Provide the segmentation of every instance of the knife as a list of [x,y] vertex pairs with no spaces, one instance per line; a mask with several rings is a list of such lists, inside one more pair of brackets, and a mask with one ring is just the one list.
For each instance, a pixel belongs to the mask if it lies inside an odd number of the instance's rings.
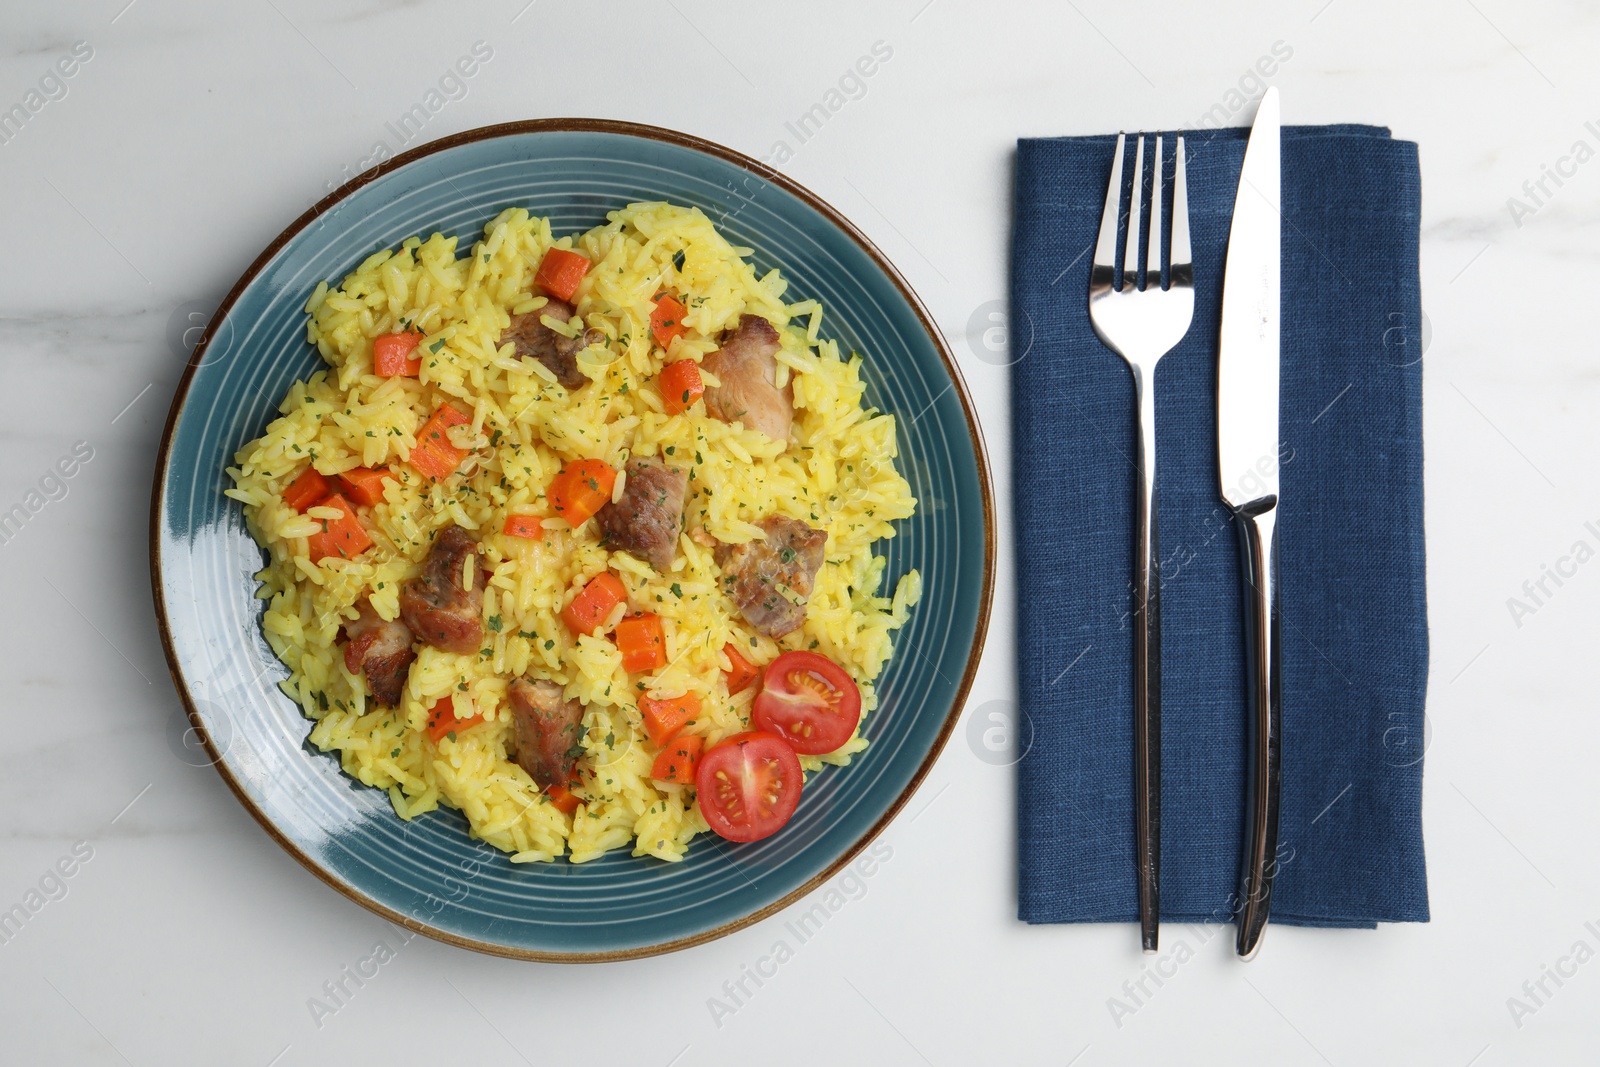
[[1279,494],[1280,286],[1280,108],[1277,87],[1269,88],[1260,103],[1246,148],[1229,234],[1222,298],[1218,391],[1218,442],[1222,497],[1234,516],[1242,549],[1248,677],[1248,731],[1245,829],[1238,898],[1236,952],[1243,960],[1254,957],[1268,920],[1278,836],[1281,738],[1278,609],[1274,555],[1274,530]]

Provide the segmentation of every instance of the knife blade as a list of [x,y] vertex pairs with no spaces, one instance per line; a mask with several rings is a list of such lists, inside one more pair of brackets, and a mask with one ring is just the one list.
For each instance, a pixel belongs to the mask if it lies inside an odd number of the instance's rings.
[[1255,955],[1269,917],[1278,833],[1281,738],[1278,613],[1274,551],[1276,510],[1279,502],[1279,445],[1281,228],[1280,107],[1278,89],[1270,87],[1260,103],[1248,141],[1231,220],[1223,286],[1218,381],[1218,451],[1222,498],[1233,514],[1241,543],[1248,683],[1248,736],[1244,841],[1238,898],[1236,952],[1244,960]]

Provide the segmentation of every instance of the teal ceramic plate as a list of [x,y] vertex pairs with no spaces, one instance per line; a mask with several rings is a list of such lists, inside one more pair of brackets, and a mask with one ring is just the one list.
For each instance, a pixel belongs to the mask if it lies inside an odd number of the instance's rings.
[[[980,655],[991,597],[994,533],[989,479],[978,426],[951,355],[923,307],[893,267],[847,220],[808,191],[754,160],[696,138],[651,127],[589,120],[550,120],[482,128],[422,146],[350,182],[294,222],[247,270],[214,316],[172,403],[158,461],[151,516],[153,590],[172,676],[213,762],[240,800],[283,847],[335,889],[394,922],[451,943],[503,955],[544,960],[612,960],[678,949],[720,936],[782,908],[836,872],[889,822],[934,762],[960,711]],[[712,836],[698,838],[681,864],[632,858],[624,848],[588,864],[510,864],[502,853],[469,838],[459,814],[441,809],[406,824],[394,815],[385,792],[360,785],[306,741],[311,725],[274,685],[286,675],[260,632],[261,602],[253,598],[264,554],[248,535],[239,506],[223,496],[225,467],[241,445],[261,433],[289,385],[322,365],[305,337],[302,306],[318,281],[336,282],[371,252],[435,230],[470,240],[502,209],[513,204],[550,217],[557,234],[588,229],[613,208],[644,199],[699,206],[733,243],[753,247],[758,272],[777,266],[791,282],[790,299],[820,299],[826,333],[866,356],[867,403],[898,415],[902,466],[920,505],[887,545],[887,589],[909,568],[921,569],[926,589],[879,684],[882,703],[865,728],[873,745],[847,769],[827,769],[808,783],[799,810],[784,831],[759,843],[733,846]]]

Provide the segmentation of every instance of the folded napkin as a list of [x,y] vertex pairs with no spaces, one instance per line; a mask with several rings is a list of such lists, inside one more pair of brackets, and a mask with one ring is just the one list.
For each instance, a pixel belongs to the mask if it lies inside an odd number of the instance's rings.
[[[1277,532],[1282,644],[1282,810],[1272,922],[1334,927],[1428,919],[1420,804],[1428,639],[1425,592],[1418,254],[1420,183],[1416,146],[1370,126],[1283,129],[1281,496]],[[1135,404],[1129,369],[1093,334],[1086,308],[1088,278],[1115,138],[1022,139],[1018,145],[1012,278],[1013,459],[1024,755],[1019,764],[1019,917],[1031,923],[1136,920],[1134,857],[1132,599]],[[1159,541],[1162,559],[1161,912],[1168,921],[1230,921],[1241,859],[1247,709],[1238,536],[1219,498],[1215,416],[1220,298],[1228,229],[1248,130],[1187,134],[1189,204],[1196,281],[1193,325],[1156,371]]]

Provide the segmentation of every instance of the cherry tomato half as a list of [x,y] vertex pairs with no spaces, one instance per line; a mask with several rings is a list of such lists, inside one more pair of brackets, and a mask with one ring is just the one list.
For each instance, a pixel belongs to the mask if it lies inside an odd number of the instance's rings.
[[783,739],[771,733],[752,731],[728,737],[703,754],[696,772],[697,797],[703,816],[712,830],[729,841],[748,842],[768,837],[787,823],[799,802],[804,777],[795,752]]
[[860,719],[861,703],[859,688],[842,667],[816,653],[796,650],[780,656],[765,669],[762,690],[754,700],[751,719],[753,727],[782,736],[800,754],[818,755],[834,752],[850,740]]

